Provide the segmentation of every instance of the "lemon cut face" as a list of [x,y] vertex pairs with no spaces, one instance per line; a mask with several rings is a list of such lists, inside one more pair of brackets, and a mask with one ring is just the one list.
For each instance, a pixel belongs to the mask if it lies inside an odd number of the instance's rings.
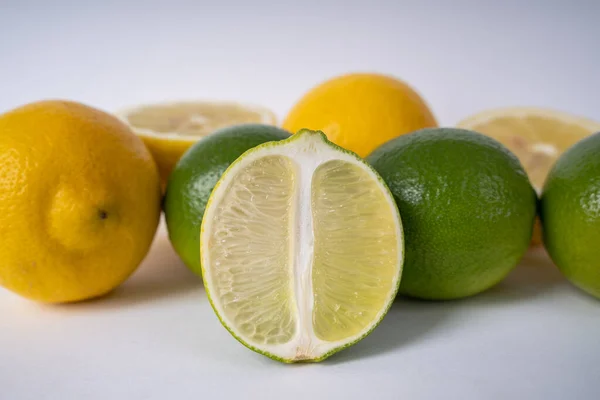
[[271,111],[263,107],[241,104],[232,102],[186,101],[181,102],[150,104],[137,107],[122,112],[123,117],[140,135],[165,137],[182,140],[203,137],[219,129],[237,124],[254,123],[276,123],[276,118]]
[[318,361],[362,339],[381,321],[396,295],[402,270],[403,246],[401,220],[390,192],[376,172],[357,156],[330,143],[321,132],[303,131],[286,140],[264,144],[247,152],[232,164],[215,187],[207,206],[201,230],[200,246],[203,276],[211,304],[224,326],[247,347],[280,361]]
[[459,122],[458,127],[473,130],[494,138],[503,144],[517,156],[525,169],[534,188],[540,193],[548,173],[561,154],[577,142],[600,130],[600,123],[585,118],[554,110],[530,107],[520,107],[516,108],[503,108],[484,111]]
[[277,120],[273,112],[262,106],[243,104],[232,102],[194,101],[181,101],[177,102],[145,104],[119,111],[117,115],[142,139],[156,161],[160,173],[163,188],[165,187],[171,172],[182,155],[196,142],[217,130],[235,125],[252,124],[260,123],[270,125],[275,125]]

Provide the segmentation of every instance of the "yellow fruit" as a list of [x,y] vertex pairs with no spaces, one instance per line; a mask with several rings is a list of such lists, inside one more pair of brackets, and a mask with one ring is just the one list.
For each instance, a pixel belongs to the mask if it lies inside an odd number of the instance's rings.
[[554,110],[528,107],[520,108],[504,108],[484,111],[459,122],[457,126],[466,129],[473,130],[494,138],[502,143],[518,157],[527,173],[535,189],[540,193],[548,172],[555,162],[564,151],[580,140],[595,132],[600,130],[600,123]]
[[[600,123],[566,113],[548,109],[528,107],[516,107],[487,110],[465,119],[456,125],[461,128],[473,130],[494,138],[503,144],[519,158],[533,186],[539,194],[550,169],[563,152],[580,140],[595,132],[600,130]],[[532,245],[538,245],[542,244],[540,220],[536,218],[532,241]]]
[[435,118],[422,98],[408,84],[389,76],[375,74],[357,73],[337,77],[320,84],[305,94],[291,110],[284,121],[283,127],[289,131],[296,132],[303,128],[323,131],[332,142],[365,157],[382,144],[398,136],[423,128],[437,126]]
[[142,142],[127,126],[108,114],[78,103],[63,101],[44,101],[23,106],[0,116],[0,240],[0,285],[24,297],[38,301],[54,303],[79,301],[105,294],[126,279],[136,268],[147,253],[157,227],[160,213],[160,192],[158,172],[150,154]]
[[132,127],[135,133],[141,137],[155,159],[159,169],[163,188],[173,168],[185,151],[201,138],[221,128],[233,125],[251,123],[276,124],[276,116],[269,110],[262,107],[245,105],[229,102],[197,102],[188,102],[163,103],[143,105],[118,113],[121,118]]

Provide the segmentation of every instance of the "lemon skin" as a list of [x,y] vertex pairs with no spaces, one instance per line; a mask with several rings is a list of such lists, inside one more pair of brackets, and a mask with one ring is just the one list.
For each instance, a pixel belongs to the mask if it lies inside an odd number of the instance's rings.
[[147,253],[155,233],[160,213],[160,196],[159,177],[155,163],[141,140],[125,125],[113,116],[82,104],[66,101],[43,101],[17,108],[0,116],[0,226],[0,285],[24,297],[37,301],[51,303],[73,302],[100,296],[114,289],[135,270]]
[[438,126],[435,117],[422,97],[407,83],[392,76],[369,73],[352,73],[333,78],[321,83],[310,90],[293,106],[284,120],[283,127],[293,133],[305,128],[323,131],[330,141],[363,157],[371,153],[375,148],[396,137],[422,128]]

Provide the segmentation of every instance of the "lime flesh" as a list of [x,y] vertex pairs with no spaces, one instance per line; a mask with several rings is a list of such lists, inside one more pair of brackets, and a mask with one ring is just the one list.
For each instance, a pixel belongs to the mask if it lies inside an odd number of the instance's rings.
[[224,326],[247,347],[284,362],[321,360],[359,340],[375,328],[393,301],[400,279],[403,252],[401,222],[391,195],[375,171],[355,155],[332,144],[320,133],[304,131],[285,141],[262,145],[244,154],[225,172],[212,194],[205,212],[200,241],[204,281],[211,303]]
[[199,245],[200,228],[207,201],[215,185],[225,170],[242,154],[249,149],[269,141],[276,141],[288,138],[290,134],[283,130],[272,126],[257,124],[250,124],[225,128],[202,139],[190,148],[179,161],[169,179],[164,200],[165,217],[170,240],[175,250],[189,268],[197,274],[201,276]]

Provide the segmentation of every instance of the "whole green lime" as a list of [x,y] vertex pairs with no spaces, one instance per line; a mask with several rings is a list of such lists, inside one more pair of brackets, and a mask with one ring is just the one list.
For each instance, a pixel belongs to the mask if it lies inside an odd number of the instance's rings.
[[262,143],[289,138],[290,134],[286,131],[273,126],[258,124],[248,124],[224,128],[202,139],[196,143],[184,154],[175,167],[169,178],[164,201],[164,210],[169,238],[175,250],[189,268],[200,276],[201,274],[199,247],[200,228],[207,201],[215,185],[228,166],[246,151]]
[[577,143],[562,154],[549,173],[544,186],[540,203],[540,215],[542,222],[544,244],[551,258],[566,277],[576,286],[595,297],[600,298],[600,228],[600,132]]
[[529,246],[536,212],[536,195],[522,166],[514,155],[494,139],[468,130],[443,128],[423,129],[391,140],[374,151],[367,159],[386,181],[397,202],[405,231],[405,260],[400,293],[423,299],[453,299],[465,297],[484,291],[499,282],[514,268]]

